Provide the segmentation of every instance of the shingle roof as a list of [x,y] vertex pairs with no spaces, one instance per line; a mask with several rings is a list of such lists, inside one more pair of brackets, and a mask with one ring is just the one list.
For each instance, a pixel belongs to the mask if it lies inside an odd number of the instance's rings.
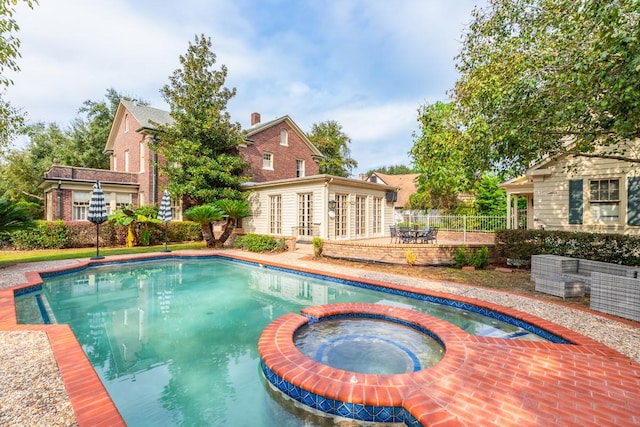
[[395,206],[398,207],[402,207],[408,205],[409,197],[417,191],[416,179],[421,175],[417,174],[389,175],[377,172],[373,173],[387,185],[398,188],[398,197]]
[[159,125],[170,125],[174,123],[174,121],[169,112],[164,110],[142,105],[132,101],[122,100],[121,102],[126,108],[136,119],[140,123],[142,128],[151,129],[155,129]]

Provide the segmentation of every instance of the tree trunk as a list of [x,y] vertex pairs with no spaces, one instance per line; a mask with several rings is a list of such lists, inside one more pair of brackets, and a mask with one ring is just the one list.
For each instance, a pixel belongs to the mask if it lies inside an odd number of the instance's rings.
[[205,240],[207,248],[211,248],[216,247],[215,242],[216,244],[216,240],[213,231],[212,227],[212,223],[202,223],[201,226],[202,233],[203,235],[203,239]]
[[218,239],[220,243],[221,248],[231,235],[235,227],[234,224],[235,224],[235,220],[231,219],[227,219],[227,220],[224,225],[224,229],[219,239]]

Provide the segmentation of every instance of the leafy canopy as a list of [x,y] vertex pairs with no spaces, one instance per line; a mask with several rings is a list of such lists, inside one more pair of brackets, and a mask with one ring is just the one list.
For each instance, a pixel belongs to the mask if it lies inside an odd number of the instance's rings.
[[420,174],[418,181],[418,192],[411,197],[412,208],[427,209],[454,210],[459,202],[459,194],[471,190],[475,170],[472,166],[468,153],[468,146],[465,141],[461,123],[456,111],[451,103],[435,102],[437,103],[420,107],[418,120],[420,127],[419,131],[413,133],[414,143],[410,152],[414,166]]
[[38,122],[24,127],[21,132],[27,137],[28,142],[25,148],[8,150],[1,156],[0,171],[0,196],[13,201],[28,201],[42,204],[42,192],[38,186],[42,180],[44,174],[54,163],[70,166],[109,169],[109,158],[103,153],[105,144],[120,100],[132,98],[119,94],[115,89],[108,89],[104,99],[96,101],[86,100],[79,109],[78,114],[69,128],[61,128],[58,124]]
[[401,164],[396,165],[383,166],[371,169],[366,172],[365,176],[369,177],[375,172],[390,175],[397,175],[412,174],[417,173],[417,170],[408,166]]
[[[15,36],[19,30],[19,26],[14,17],[15,11],[15,7],[20,0],[0,0],[0,153],[8,144],[12,136],[22,125],[24,121],[24,117],[22,113],[10,104],[4,97],[6,88],[13,84],[12,80],[6,76],[5,71],[19,72],[20,68],[17,62],[20,56],[20,40]],[[35,0],[22,0],[21,2],[25,4],[30,8],[39,3]]]
[[225,87],[227,69],[223,64],[219,70],[214,69],[217,57],[211,50],[211,41],[203,35],[195,37],[194,44],[190,43],[186,54],[179,57],[181,66],[170,77],[170,83],[162,88],[162,93],[170,108],[170,113],[175,122],[171,125],[159,126],[159,152],[165,156],[167,163],[163,170],[169,177],[169,186],[172,196],[186,196],[194,200],[199,204],[213,202],[220,199],[243,200],[243,195],[239,185],[247,179],[243,175],[246,165],[239,153],[239,145],[243,140],[240,124],[231,122],[230,115],[227,111],[227,102],[236,94],[236,90]]
[[331,120],[313,124],[310,132],[307,136],[313,144],[317,147],[324,157],[319,164],[320,173],[344,177],[349,177],[353,168],[357,167],[357,161],[351,158],[351,152],[349,146],[351,141],[347,134],[345,134],[341,125],[336,121]]
[[518,173],[547,154],[569,153],[574,155],[608,157],[640,163],[640,157],[620,143],[640,137],[640,8],[637,0],[491,0],[488,6],[474,9],[470,27],[464,37],[462,50],[456,61],[460,77],[452,94],[471,145],[486,169],[491,165]]

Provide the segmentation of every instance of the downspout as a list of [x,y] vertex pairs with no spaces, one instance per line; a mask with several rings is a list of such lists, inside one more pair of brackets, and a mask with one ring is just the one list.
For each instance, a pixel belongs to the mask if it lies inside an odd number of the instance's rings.
[[157,143],[156,136],[155,133],[151,139],[152,153],[153,170],[152,175],[152,198],[151,205],[157,205],[158,183],[158,168]]
[[62,195],[61,184],[61,180],[59,180],[57,186],[57,217],[60,221],[62,218]]

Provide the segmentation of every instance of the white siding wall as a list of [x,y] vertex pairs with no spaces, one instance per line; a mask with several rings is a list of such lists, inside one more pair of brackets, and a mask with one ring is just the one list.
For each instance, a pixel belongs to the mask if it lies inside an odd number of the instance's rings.
[[[551,175],[540,177],[534,177],[534,214],[536,226],[542,226],[546,229],[576,231],[589,231],[593,232],[635,234],[640,233],[640,227],[634,227],[626,226],[627,216],[627,177],[640,174],[637,166],[630,166],[628,163],[614,160],[590,158],[580,158],[579,160],[573,159],[566,159],[547,167]],[[619,179],[620,189],[619,224],[609,224],[595,221],[591,216],[589,201],[589,181],[595,179],[615,179]],[[573,179],[583,179],[583,225],[569,224],[569,213],[568,209],[569,193],[569,181]]]
[[[298,225],[298,194],[311,193],[313,202],[313,217],[312,221],[321,238],[328,239],[335,239],[335,219],[328,216],[328,200],[335,200],[335,194],[348,194],[347,215],[348,219],[346,239],[367,238],[389,236],[389,225],[394,224],[394,213],[393,204],[386,202],[384,190],[378,190],[362,188],[356,188],[346,185],[324,185],[324,182],[290,184],[274,187],[269,187],[253,191],[248,200],[252,210],[252,216],[243,219],[243,228],[246,233],[269,234],[270,195],[278,195],[282,196],[282,234],[288,236],[295,235],[295,229]],[[355,206],[356,196],[366,196],[366,213],[365,232],[361,235],[355,236]],[[373,233],[373,207],[374,197],[382,198],[382,218],[380,232]]]

